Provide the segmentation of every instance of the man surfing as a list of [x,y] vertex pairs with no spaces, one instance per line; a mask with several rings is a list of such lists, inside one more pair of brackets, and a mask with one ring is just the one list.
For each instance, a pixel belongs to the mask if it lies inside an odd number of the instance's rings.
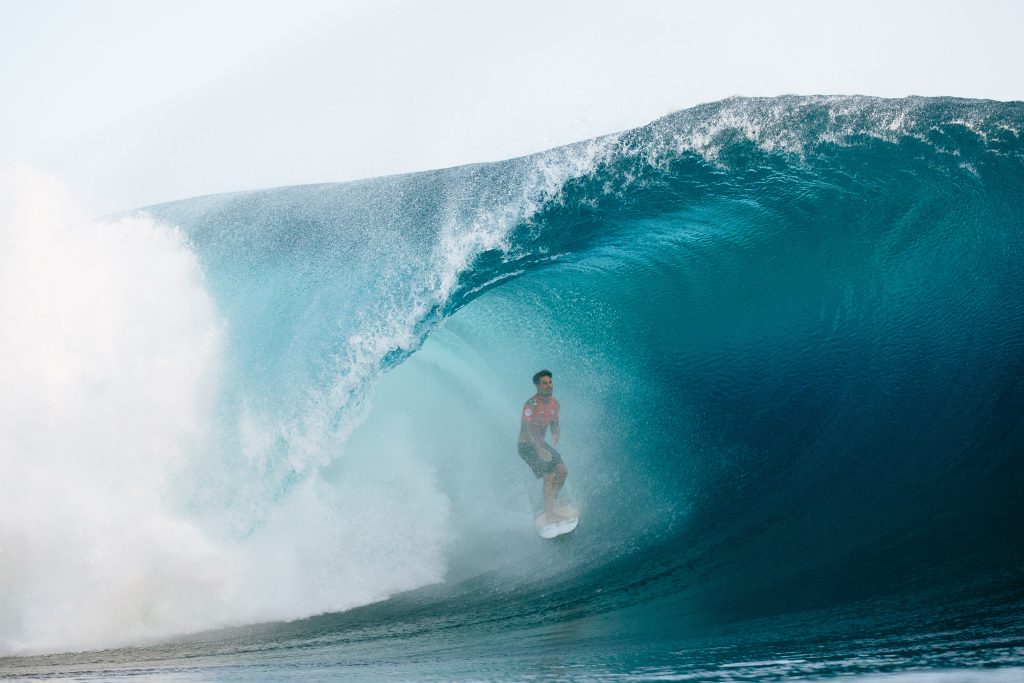
[[[533,375],[533,382],[537,390],[536,394],[525,402],[521,416],[521,428],[518,439],[518,452],[536,476],[544,480],[545,519],[546,523],[553,523],[559,519],[554,506],[555,498],[563,486],[567,477],[567,469],[560,455],[553,446],[557,445],[560,433],[559,426],[559,403],[553,396],[553,382],[551,370],[542,370]],[[545,440],[545,435],[550,426],[552,443],[550,446]]]

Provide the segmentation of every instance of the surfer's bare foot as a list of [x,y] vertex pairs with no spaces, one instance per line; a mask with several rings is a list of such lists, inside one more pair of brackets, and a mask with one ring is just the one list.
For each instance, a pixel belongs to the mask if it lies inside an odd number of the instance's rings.
[[572,516],[566,513],[569,511],[559,508],[545,512],[545,521],[549,524],[560,522],[570,518]]

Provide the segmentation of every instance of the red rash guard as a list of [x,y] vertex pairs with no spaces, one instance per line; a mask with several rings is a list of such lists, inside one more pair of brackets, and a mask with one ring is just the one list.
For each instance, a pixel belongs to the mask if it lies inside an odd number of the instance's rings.
[[[552,422],[558,422],[560,406],[558,402],[553,396],[549,397],[546,403],[536,394],[524,404],[522,415],[524,426],[528,426],[530,431],[538,442],[543,442],[547,429]],[[519,441],[528,441],[528,437],[525,433],[521,432]]]

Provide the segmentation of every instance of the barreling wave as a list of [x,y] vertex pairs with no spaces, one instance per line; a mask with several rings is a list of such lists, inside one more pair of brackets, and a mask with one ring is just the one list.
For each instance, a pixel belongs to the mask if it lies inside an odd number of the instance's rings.
[[[1024,430],[1024,105],[943,98],[783,97],[727,100],[679,112],[641,128],[519,159],[373,180],[209,196],[149,208],[140,220],[175,228],[201,271],[202,292],[168,287],[157,292],[177,306],[185,295],[211,301],[216,320],[202,319],[177,344],[203,336],[215,357],[195,429],[171,431],[175,455],[161,461],[142,520],[169,519],[191,550],[188,559],[142,578],[154,555],[145,542],[83,569],[88,582],[51,572],[45,580],[111,615],[98,640],[80,640],[74,623],[49,640],[46,596],[6,604],[0,640],[9,651],[95,647],[221,626],[339,611],[438,583],[437,618],[445,619],[457,593],[462,617],[485,624],[538,599],[557,617],[568,592],[591,611],[680,632],[688,624],[832,608],[858,597],[976,582],[979,576],[1020,576]],[[539,544],[529,524],[536,486],[514,452],[518,404],[531,393],[529,378],[540,367],[551,368],[563,407],[563,450],[583,522],[569,543]],[[119,604],[106,584],[137,576],[135,603]],[[108,444],[102,438],[75,455],[79,462],[102,462]],[[166,607],[167,596],[185,594],[193,607],[187,617]],[[28,595],[41,595],[27,564],[14,572]],[[63,512],[51,520],[60,533],[78,534],[81,526]],[[147,355],[148,347],[126,344],[124,362]],[[99,539],[85,550],[102,560],[112,551]],[[42,443],[14,452],[15,460],[48,447]],[[59,565],[59,543],[40,561]],[[121,492],[112,489],[106,498],[117,514]],[[112,246],[97,257],[119,264]]]

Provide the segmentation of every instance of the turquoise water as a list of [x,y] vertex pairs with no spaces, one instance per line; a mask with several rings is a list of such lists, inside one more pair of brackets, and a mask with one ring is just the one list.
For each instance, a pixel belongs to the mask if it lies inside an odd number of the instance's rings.
[[[188,556],[170,577],[147,573],[134,606],[167,594],[196,601],[187,618],[111,603],[109,640],[77,640],[75,628],[54,643],[27,625],[40,602],[22,601],[18,619],[6,619],[0,675],[179,680],[327,679],[770,680],[851,677],[867,680],[1018,680],[1024,666],[1024,459],[1024,108],[1019,104],[957,99],[787,98],[727,100],[679,112],[642,128],[520,159],[352,183],[284,188],[184,200],[145,210],[150,219],[179,228],[216,313],[221,342],[216,382],[201,410],[204,426],[159,480],[159,511],[200,534],[210,563]],[[530,523],[541,492],[515,453],[518,407],[533,391],[528,379],[540,367],[551,368],[562,409],[562,451],[570,472],[567,493],[582,511],[579,530],[555,543],[536,539]],[[148,551],[128,548],[128,565]]]

